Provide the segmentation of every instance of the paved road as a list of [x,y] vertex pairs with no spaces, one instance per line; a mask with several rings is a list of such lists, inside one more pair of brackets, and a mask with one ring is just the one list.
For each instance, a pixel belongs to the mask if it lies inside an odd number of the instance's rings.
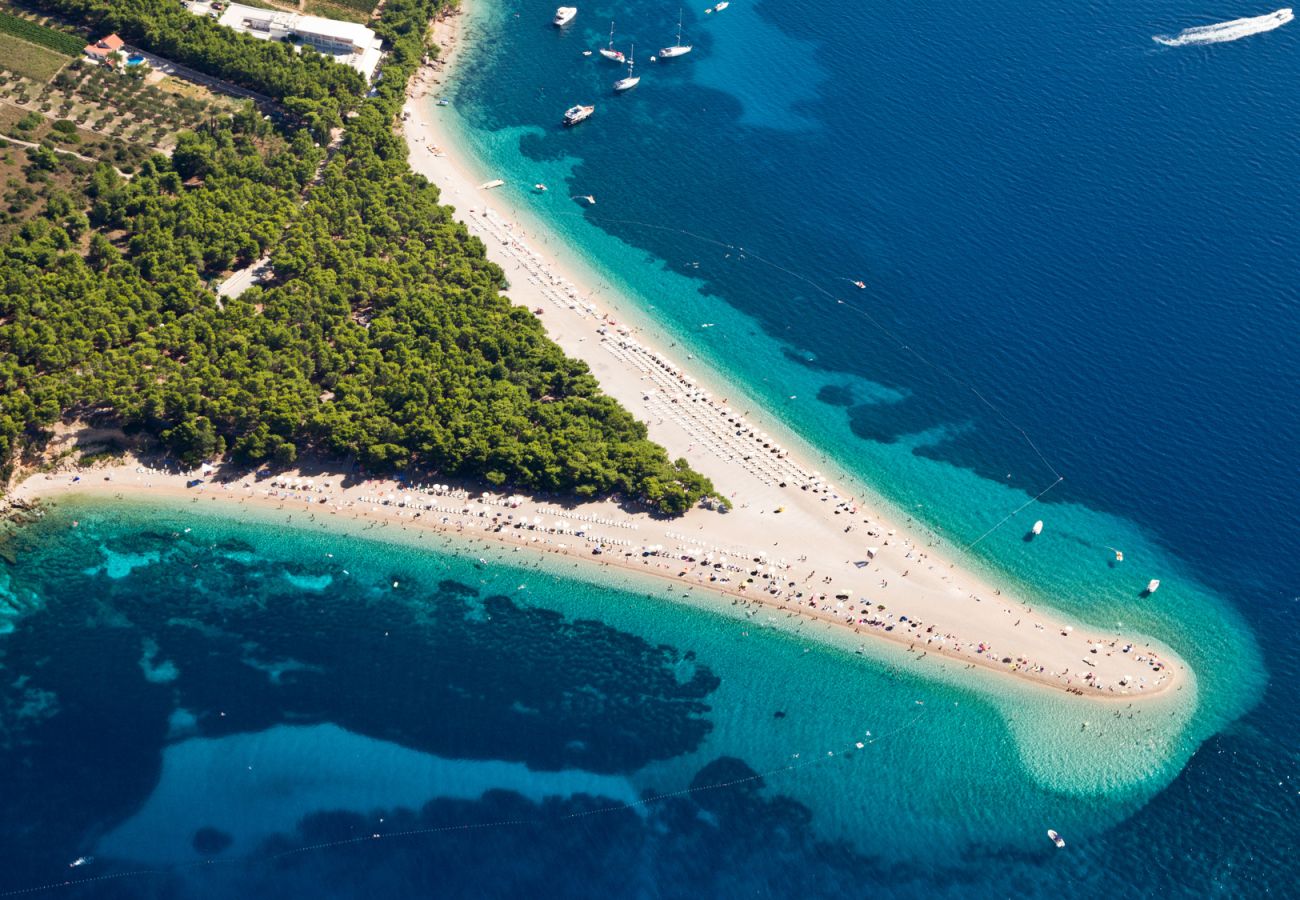
[[269,263],[270,255],[268,254],[248,266],[231,274],[217,288],[218,302],[219,306],[222,298],[232,298],[237,297],[250,287],[268,279],[273,274]]

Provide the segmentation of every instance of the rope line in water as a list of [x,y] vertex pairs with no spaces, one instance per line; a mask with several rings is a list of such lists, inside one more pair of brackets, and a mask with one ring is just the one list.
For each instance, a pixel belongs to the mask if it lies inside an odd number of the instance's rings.
[[[927,712],[923,709],[909,721],[893,731],[873,736],[868,730],[866,739],[837,751],[830,751],[824,756],[774,767],[766,771],[727,781],[689,787],[632,801],[564,815],[555,820],[519,818],[470,823],[461,823],[395,831],[378,832],[298,847],[263,855],[252,853],[224,859],[205,859],[176,865],[91,876],[23,888],[0,891],[0,897],[14,897],[108,881],[147,876],[173,875],[206,867],[256,864],[269,862],[307,853],[326,851],[375,841],[435,835],[443,833],[524,826],[545,827],[575,823],[593,816],[633,809],[668,799],[730,787],[825,763],[829,760],[894,736],[915,726]],[[802,753],[795,753],[792,758],[799,759]]]
[[1027,501],[1008,514],[1001,520],[973,541],[967,545],[967,549],[971,548],[982,541],[987,537],[1020,512],[1029,506],[1035,503],[1044,495],[1055,487],[1063,480],[1063,475],[1038,494]]
[[681,228],[613,217],[575,213],[557,213],[555,215],[600,223],[626,225],[683,235],[697,241],[739,253],[742,260],[750,259],[788,275],[866,321],[896,344],[902,350],[933,371],[968,391],[1018,435],[1056,480],[1030,500],[1005,517],[977,539],[966,545],[968,551],[1005,524],[1019,512],[1036,501],[1065,479],[1026,431],[969,381],[928,358],[860,305],[843,299],[808,276],[744,248],[743,246],[707,237]]

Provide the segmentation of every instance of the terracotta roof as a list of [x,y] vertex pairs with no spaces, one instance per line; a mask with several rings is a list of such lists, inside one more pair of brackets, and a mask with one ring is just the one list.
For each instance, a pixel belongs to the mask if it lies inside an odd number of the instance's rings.
[[124,41],[117,34],[111,34],[99,40],[92,44],[86,46],[84,52],[97,57],[105,57],[114,52],[121,50],[124,45]]

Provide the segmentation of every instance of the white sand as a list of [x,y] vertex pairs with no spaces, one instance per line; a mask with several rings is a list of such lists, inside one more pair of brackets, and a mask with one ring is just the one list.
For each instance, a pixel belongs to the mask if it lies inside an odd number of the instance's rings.
[[[312,508],[338,515],[404,520],[403,525],[464,534],[625,567],[841,625],[866,639],[883,638],[920,671],[945,660],[992,669],[1084,696],[1127,700],[1167,692],[1187,675],[1184,664],[1167,649],[1137,634],[1118,635],[1074,622],[1028,598],[1007,596],[946,558],[935,536],[909,522],[892,521],[880,503],[851,497],[820,479],[787,448],[797,446],[771,419],[764,422],[766,441],[719,399],[741,394],[711,374],[707,400],[685,372],[629,329],[586,305],[592,291],[537,249],[479,185],[496,176],[458,156],[427,95],[455,70],[447,53],[437,67],[424,69],[413,83],[405,124],[413,168],[434,182],[510,279],[513,302],[543,312],[541,322],[566,352],[587,362],[606,391],[649,425],[650,437],[707,474],[735,506],[728,514],[698,508],[673,521],[625,511],[610,501],[554,508],[555,504],[530,498],[509,506],[499,495],[486,504],[470,501],[480,490],[452,495],[375,482],[343,489],[341,475],[314,476],[317,490],[304,493],[247,478],[199,489],[208,497],[281,508]],[[184,474],[146,472],[134,462],[109,474],[95,470],[74,485],[71,474],[31,477],[14,493],[27,498],[73,491],[109,496],[141,492],[191,499]],[[436,24],[435,36],[455,52],[455,19]]]

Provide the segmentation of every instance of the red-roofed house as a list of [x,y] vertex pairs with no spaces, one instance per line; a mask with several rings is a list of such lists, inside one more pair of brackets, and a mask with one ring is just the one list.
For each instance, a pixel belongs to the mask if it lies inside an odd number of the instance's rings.
[[124,46],[124,42],[117,34],[112,34],[84,47],[84,53],[90,58],[99,62],[107,62],[112,54],[121,51]]

